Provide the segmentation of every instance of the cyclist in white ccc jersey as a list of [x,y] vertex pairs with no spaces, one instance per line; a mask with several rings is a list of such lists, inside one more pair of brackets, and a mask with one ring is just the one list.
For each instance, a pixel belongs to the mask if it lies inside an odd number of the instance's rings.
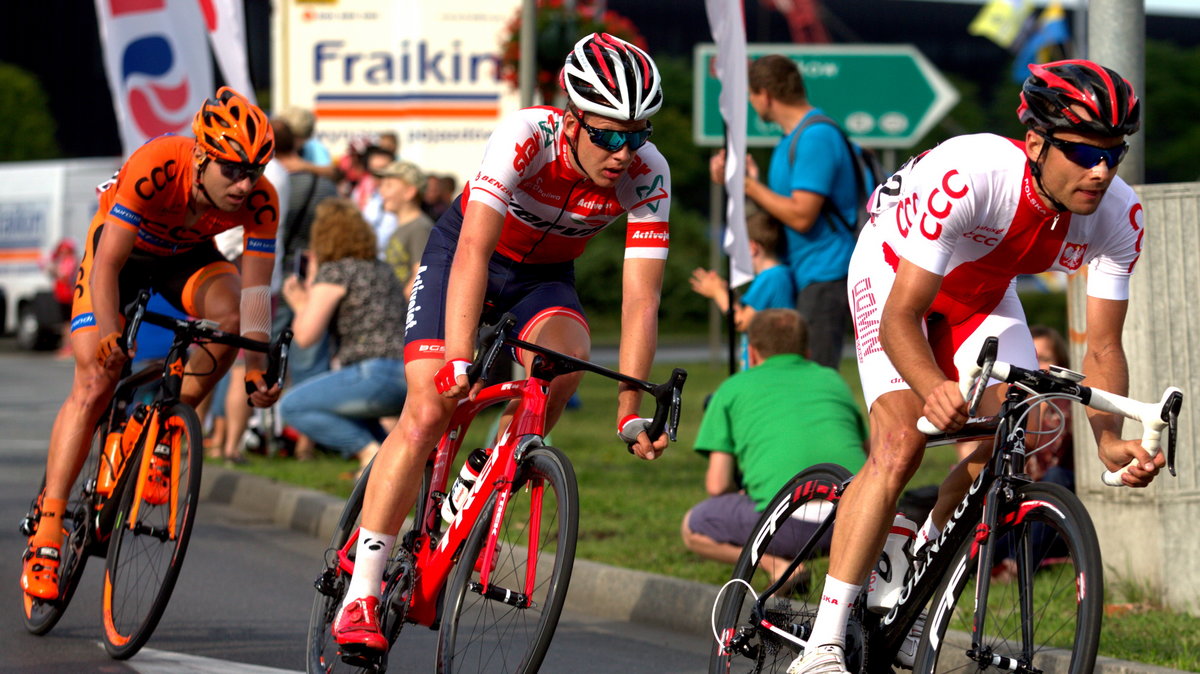
[[[829,571],[807,651],[790,666],[788,674],[845,673],[843,651],[848,611],[883,546],[901,492],[922,461],[925,439],[915,426],[922,414],[943,430],[958,430],[967,419],[967,406],[957,386],[958,369],[974,361],[986,336],[999,336],[999,359],[1036,370],[1036,353],[1014,286],[1017,274],[1057,270],[1071,272],[1089,264],[1086,313],[1089,338],[1082,368],[1096,387],[1122,394],[1127,393],[1127,365],[1121,340],[1128,296],[1128,281],[1143,245],[1143,212],[1136,195],[1115,173],[1128,148],[1123,138],[1139,129],[1141,107],[1131,85],[1113,71],[1088,61],[1072,60],[1030,66],[1017,113],[1027,128],[1023,141],[987,134],[959,136],[909,161],[873,194],[870,220],[857,244],[849,269],[848,294],[855,325],[857,354],[872,429],[870,457],[843,496],[834,529]],[[1128,486],[1146,487],[1164,463],[1162,454],[1152,460],[1136,441],[1121,440],[1119,416],[1087,410],[1105,467],[1115,471],[1137,459],[1123,479]],[[955,470],[942,487],[938,505],[918,537],[933,540],[991,451],[986,445]],[[999,406],[998,386],[988,396],[987,405]]]
[[[492,322],[508,311],[515,315],[520,338],[584,359],[591,351],[588,326],[574,287],[573,262],[591,239],[624,213],[629,213],[623,266],[620,371],[642,379],[648,376],[656,346],[658,308],[669,238],[670,176],[665,159],[648,140],[652,131],[648,118],[660,108],[663,99],[658,69],[645,51],[610,35],[597,33],[580,40],[567,57],[559,80],[570,100],[565,110],[544,106],[522,110],[500,122],[489,141],[478,173],[452,208],[441,216],[426,245],[409,303],[405,335],[407,397],[400,419],[376,456],[366,490],[354,572],[333,632],[344,652],[379,653],[389,647],[378,626],[378,602],[383,571],[400,526],[415,501],[424,464],[445,429],[457,401],[468,394],[466,374],[480,320]],[[640,458],[654,459],[666,449],[668,437],[647,438],[646,421],[637,415],[641,391],[622,385],[618,396],[616,429]],[[583,373],[555,377],[549,390],[548,429],[557,420]],[[518,358],[527,366],[532,355],[521,351]]]

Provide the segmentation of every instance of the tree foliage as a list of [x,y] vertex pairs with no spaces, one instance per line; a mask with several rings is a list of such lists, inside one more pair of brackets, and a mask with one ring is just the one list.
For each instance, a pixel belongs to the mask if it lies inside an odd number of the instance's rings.
[[60,153],[55,137],[56,124],[50,113],[46,96],[36,78],[26,71],[8,63],[0,63],[0,118],[6,121],[0,125],[0,161],[15,161],[56,158]]

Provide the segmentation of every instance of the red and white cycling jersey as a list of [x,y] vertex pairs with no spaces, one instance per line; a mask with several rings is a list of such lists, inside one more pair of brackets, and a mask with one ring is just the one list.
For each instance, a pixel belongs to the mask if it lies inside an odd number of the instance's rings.
[[[579,257],[589,240],[625,212],[629,212],[625,258],[666,259],[669,241],[670,177],[667,162],[651,142],[641,147],[627,170],[612,188],[600,188],[570,166],[570,147],[559,133],[564,111],[550,107],[532,107],[510,116],[495,129],[488,143],[479,172],[468,183],[462,197],[463,211],[469,201],[479,201],[506,216],[496,251],[513,260],[537,264],[565,262]],[[591,142],[581,133],[580,142]]]
[[[1074,272],[1088,264],[1087,295],[1103,299],[1127,300],[1129,278],[1140,254],[1144,232],[1142,207],[1133,189],[1115,177],[1095,214],[1060,213],[1040,203],[1021,142],[989,134],[956,137],[909,161],[871,196],[871,217],[859,239],[850,265],[848,291],[855,323],[859,362],[865,367],[876,353],[886,359],[878,342],[878,321],[901,258],[944,278],[929,312],[945,318],[944,344],[930,335],[936,358],[949,377],[954,375],[951,359],[960,352],[973,359],[985,332],[1013,331],[1008,358],[1005,336],[1001,336],[1001,359],[1021,364],[1032,351],[1027,328],[1019,338],[1025,323],[1015,293],[1015,276],[1050,271]],[[887,366],[877,363],[861,369],[866,390],[870,368],[876,395],[903,381]]]

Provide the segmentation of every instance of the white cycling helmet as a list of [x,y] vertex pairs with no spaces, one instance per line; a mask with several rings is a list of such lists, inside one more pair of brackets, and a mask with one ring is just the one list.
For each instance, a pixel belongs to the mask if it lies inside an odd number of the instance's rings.
[[566,58],[560,77],[560,83],[574,106],[580,110],[622,121],[644,120],[657,112],[662,103],[661,79],[655,63],[645,51],[608,33],[593,33],[577,42]]

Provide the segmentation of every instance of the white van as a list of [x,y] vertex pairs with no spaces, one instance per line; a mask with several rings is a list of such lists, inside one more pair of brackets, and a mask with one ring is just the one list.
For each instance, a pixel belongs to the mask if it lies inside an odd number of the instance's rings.
[[61,308],[52,293],[53,278],[46,264],[51,252],[64,237],[73,237],[80,255],[89,226],[97,207],[97,186],[110,178],[120,168],[120,157],[0,163],[0,335],[16,331],[18,346],[28,349],[56,348],[62,333],[63,323]]

